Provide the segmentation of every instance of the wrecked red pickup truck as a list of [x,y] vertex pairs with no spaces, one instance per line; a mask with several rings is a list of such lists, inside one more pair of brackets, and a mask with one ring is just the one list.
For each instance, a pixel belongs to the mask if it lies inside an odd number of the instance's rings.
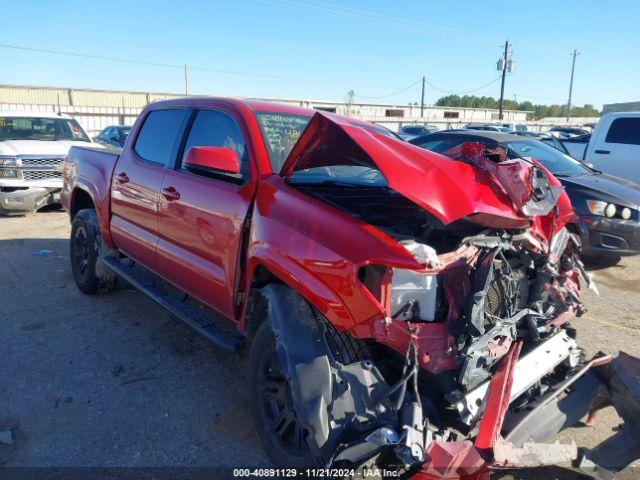
[[[65,162],[62,201],[72,220],[70,255],[74,281],[85,294],[106,293],[120,276],[222,348],[249,351],[249,386],[253,400],[255,423],[265,451],[274,464],[287,467],[384,466],[412,478],[479,478],[491,468],[529,467],[547,464],[571,465],[595,476],[622,469],[638,456],[639,364],[626,354],[585,360],[569,320],[585,311],[580,298],[580,281],[594,287],[579,258],[579,239],[564,227],[574,218],[569,202],[558,181],[534,160],[510,159],[476,144],[465,144],[447,158],[408,144],[379,126],[330,114],[263,102],[212,98],[189,98],[153,103],[142,112],[120,154],[73,147]],[[626,423],[616,435],[592,451],[558,443],[539,443],[608,403],[614,405]],[[182,300],[188,296],[235,323],[234,331],[225,330]],[[168,282],[181,291],[179,297],[162,287]],[[165,282],[152,281],[146,269]]]

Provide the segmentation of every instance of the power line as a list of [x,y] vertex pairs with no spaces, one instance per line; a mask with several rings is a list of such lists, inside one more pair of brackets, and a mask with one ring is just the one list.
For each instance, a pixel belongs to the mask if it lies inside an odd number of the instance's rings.
[[261,3],[302,11],[314,13],[321,13],[332,16],[359,20],[378,25],[418,34],[451,36],[456,35],[473,38],[477,40],[493,41],[493,38],[488,36],[447,26],[432,24],[399,17],[382,14],[365,10],[356,9],[318,0],[307,0],[307,2],[302,2],[294,0],[255,0]]
[[[214,73],[228,75],[245,76],[253,78],[275,79],[318,84],[328,84],[345,86],[358,86],[368,88],[388,88],[388,86],[366,84],[362,84],[351,82],[295,77],[273,74],[269,74],[253,72],[218,69],[208,67],[188,65],[188,70]],[[175,64],[156,62],[152,62],[126,58],[104,56],[59,50],[29,47],[0,43],[0,48],[4,48],[24,51],[69,56],[96,60],[135,64],[184,70],[185,64]]]
[[377,96],[364,96],[357,94],[354,95],[354,96],[365,99],[380,99],[395,96],[408,90],[416,85],[421,82],[422,82],[422,79],[419,79],[419,80],[404,88],[395,92],[389,94]]
[[444,93],[450,95],[463,95],[473,93],[488,87],[489,86],[501,79],[501,75],[484,84],[479,87],[470,90],[459,92],[451,91],[442,89],[429,82],[425,80],[426,84],[430,86],[433,89],[441,93]]
[[34,52],[70,56],[100,60],[111,61],[125,63],[137,64],[149,66],[157,66],[171,68],[178,68],[182,69],[183,65],[168,64],[166,63],[150,62],[138,60],[120,58],[96,55],[85,54],[74,52],[58,50],[28,47],[5,44],[0,44],[0,47],[10,49]]

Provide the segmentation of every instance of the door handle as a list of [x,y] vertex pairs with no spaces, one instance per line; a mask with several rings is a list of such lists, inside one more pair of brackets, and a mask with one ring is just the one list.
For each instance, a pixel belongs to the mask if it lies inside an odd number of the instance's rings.
[[129,178],[126,174],[125,172],[119,172],[115,177],[115,178],[117,182],[122,184],[127,183],[129,182]]
[[610,154],[610,151],[608,150],[595,150],[595,153],[600,154]]
[[180,196],[179,192],[177,192],[175,188],[171,186],[167,187],[162,189],[162,195],[164,196],[166,200],[171,201],[179,200]]

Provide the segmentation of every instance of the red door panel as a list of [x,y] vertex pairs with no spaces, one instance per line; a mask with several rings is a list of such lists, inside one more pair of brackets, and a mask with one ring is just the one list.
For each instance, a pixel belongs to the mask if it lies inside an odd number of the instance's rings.
[[[243,224],[251,203],[253,185],[247,185],[243,187],[223,181],[204,177],[181,171],[169,170],[165,175],[162,188],[174,194],[160,197],[159,240],[157,246],[156,268],[159,274],[171,281],[192,296],[229,317],[233,317],[234,304],[235,278]],[[175,193],[179,193],[179,199],[175,198]]]
[[[112,211],[111,222],[111,235],[116,246],[127,255],[149,268],[153,269],[155,262],[155,250],[157,242],[158,197],[166,167],[133,160],[129,154],[123,154],[119,160],[112,180],[111,207]],[[128,181],[122,182],[122,174],[125,174]]]
[[142,127],[137,121],[135,131],[131,132],[136,141],[128,142],[116,165],[112,179],[111,204],[111,233],[114,244],[123,252],[139,263],[153,270],[155,269],[156,246],[158,241],[158,219],[160,190],[167,167],[175,158],[179,139],[181,138],[189,110],[184,108],[159,109],[146,110],[142,115]]

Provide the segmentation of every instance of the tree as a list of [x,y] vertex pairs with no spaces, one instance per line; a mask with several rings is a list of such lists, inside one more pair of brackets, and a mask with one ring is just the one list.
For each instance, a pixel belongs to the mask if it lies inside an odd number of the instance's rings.
[[[532,112],[528,114],[528,119],[540,119],[546,117],[559,117],[565,115],[567,106],[566,105],[548,105],[534,104],[529,101],[524,101],[519,103],[513,100],[504,99],[504,108],[510,110],[516,110]],[[457,95],[447,95],[437,100],[435,106],[469,108],[479,108],[498,109],[498,100],[492,97],[468,95],[461,96]],[[586,104],[582,107],[572,107],[571,111],[571,115],[577,117],[597,117],[601,113],[590,104]]]

